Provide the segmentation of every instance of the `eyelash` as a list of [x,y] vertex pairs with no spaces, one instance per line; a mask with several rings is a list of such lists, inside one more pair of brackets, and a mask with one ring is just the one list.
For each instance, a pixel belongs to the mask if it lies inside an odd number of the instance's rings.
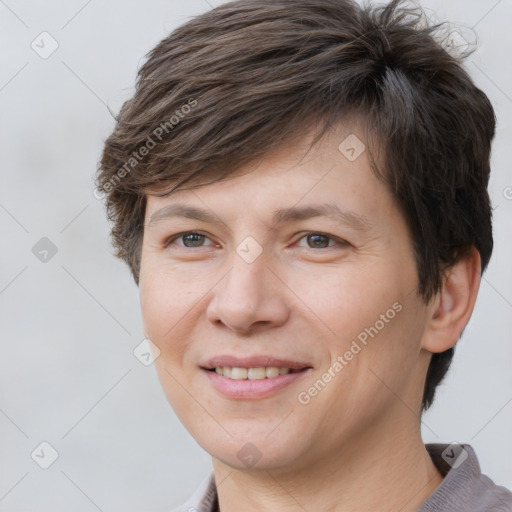
[[[339,244],[339,245],[346,246],[351,245],[346,241],[321,232],[312,232],[307,232],[301,237],[297,240],[299,241],[309,236],[317,235]],[[184,237],[190,235],[198,235],[207,238],[209,237],[207,235],[198,231],[185,231],[172,236],[165,241],[164,247],[166,248],[172,244],[176,240]],[[202,248],[208,246],[188,247],[184,245],[178,245],[181,247],[188,249],[197,249]],[[335,245],[328,246],[326,247],[322,247],[319,249],[329,249]],[[316,249],[312,247],[308,247],[306,248]]]

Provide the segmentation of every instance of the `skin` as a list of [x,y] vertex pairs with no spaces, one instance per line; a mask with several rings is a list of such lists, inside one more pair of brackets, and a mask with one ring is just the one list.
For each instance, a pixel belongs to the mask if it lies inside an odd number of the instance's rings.
[[[222,512],[245,510],[272,511],[415,511],[442,481],[423,444],[420,431],[421,396],[431,354],[452,347],[471,315],[479,285],[479,256],[475,250],[447,272],[444,287],[427,305],[417,293],[418,278],[409,229],[389,190],[371,172],[366,150],[352,163],[337,148],[349,132],[341,128],[331,132],[309,151],[309,136],[243,168],[229,179],[192,190],[180,190],[167,197],[148,196],[140,276],[140,297],[145,334],[161,352],[155,364],[162,387],[177,416],[200,445],[211,454]],[[229,399],[214,389],[200,364],[212,356],[221,355],[249,356],[267,354],[277,357],[308,362],[312,369],[268,398],[255,400]],[[307,404],[299,403],[298,394],[308,390],[350,347],[353,340],[397,303],[402,308]],[[276,209],[333,203],[366,219],[364,226],[321,216],[281,224],[271,222]],[[167,205],[180,203],[203,209],[216,216],[214,223],[172,216],[149,225],[152,215]],[[264,250],[251,264],[240,257],[235,248],[250,235]],[[236,456],[247,442],[253,444],[261,458],[251,467]],[[166,244],[173,235],[194,230],[206,236],[178,237]],[[350,130],[364,141],[362,131]]]

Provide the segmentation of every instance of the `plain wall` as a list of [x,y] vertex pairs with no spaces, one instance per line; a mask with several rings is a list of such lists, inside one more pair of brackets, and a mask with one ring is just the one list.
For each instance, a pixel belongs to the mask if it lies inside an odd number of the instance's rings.
[[[44,2],[8,0],[0,3],[0,229],[1,237],[0,266],[0,511],[166,511],[183,502],[211,469],[210,456],[199,448],[175,416],[163,394],[153,366],[146,367],[132,354],[143,338],[138,292],[126,266],[112,255],[103,203],[93,196],[93,178],[104,140],[115,125],[112,115],[132,93],[137,70],[149,50],[179,24],[221,2],[214,0],[135,1],[131,0],[49,0]],[[492,157],[493,169],[490,192],[494,208],[495,248],[491,264],[483,279],[475,312],[457,348],[454,364],[439,392],[434,407],[423,417],[424,442],[468,442],[475,448],[483,469],[495,482],[512,488],[512,274],[511,263],[512,177],[509,166],[512,159],[512,71],[510,66],[512,3],[493,0],[423,1],[440,18],[463,24],[478,35],[478,50],[467,60],[467,68],[479,87],[488,95],[496,110],[499,124]],[[57,450],[59,457],[48,469],[42,469],[30,456],[45,440]],[[49,32],[60,47],[45,60],[30,47],[43,30]],[[33,254],[33,247],[46,236],[58,251],[44,263]]]

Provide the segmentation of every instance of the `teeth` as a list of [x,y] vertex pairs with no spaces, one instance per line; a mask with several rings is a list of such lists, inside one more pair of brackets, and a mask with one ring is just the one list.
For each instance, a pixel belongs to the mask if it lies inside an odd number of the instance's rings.
[[278,367],[267,367],[266,370],[266,374],[267,378],[272,378],[278,376],[280,371]]
[[249,380],[255,380],[262,379],[266,378],[266,371],[265,367],[258,367],[254,368],[249,368],[247,372],[247,376]]
[[247,379],[248,375],[248,370],[245,368],[241,368],[233,367],[231,371],[231,379],[238,380],[240,380]]
[[291,372],[290,368],[282,367],[257,367],[251,368],[229,367],[216,367],[215,372],[220,375],[236,380],[259,380],[267,378],[273,378],[278,376],[287,374]]

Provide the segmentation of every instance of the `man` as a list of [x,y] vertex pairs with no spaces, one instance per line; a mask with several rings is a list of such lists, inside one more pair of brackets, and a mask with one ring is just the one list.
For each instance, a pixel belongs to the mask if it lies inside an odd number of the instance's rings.
[[114,131],[106,142],[97,182],[106,197],[116,254],[127,262],[138,285],[146,338],[151,340],[158,374],[169,403],[192,436],[212,457],[214,473],[180,510],[223,511],[511,511],[512,494],[481,474],[476,455],[469,445],[423,445],[420,429],[421,414],[433,401],[435,390],[450,365],[454,347],[473,310],[481,278],[492,252],[491,210],[487,190],[490,148],[495,128],[494,112],[486,96],[475,86],[457,57],[449,54],[419,12],[394,2],[382,8],[362,7],[348,0],[241,0],[217,8],[181,26],[154,48],[140,71],[135,96],[123,105]]

